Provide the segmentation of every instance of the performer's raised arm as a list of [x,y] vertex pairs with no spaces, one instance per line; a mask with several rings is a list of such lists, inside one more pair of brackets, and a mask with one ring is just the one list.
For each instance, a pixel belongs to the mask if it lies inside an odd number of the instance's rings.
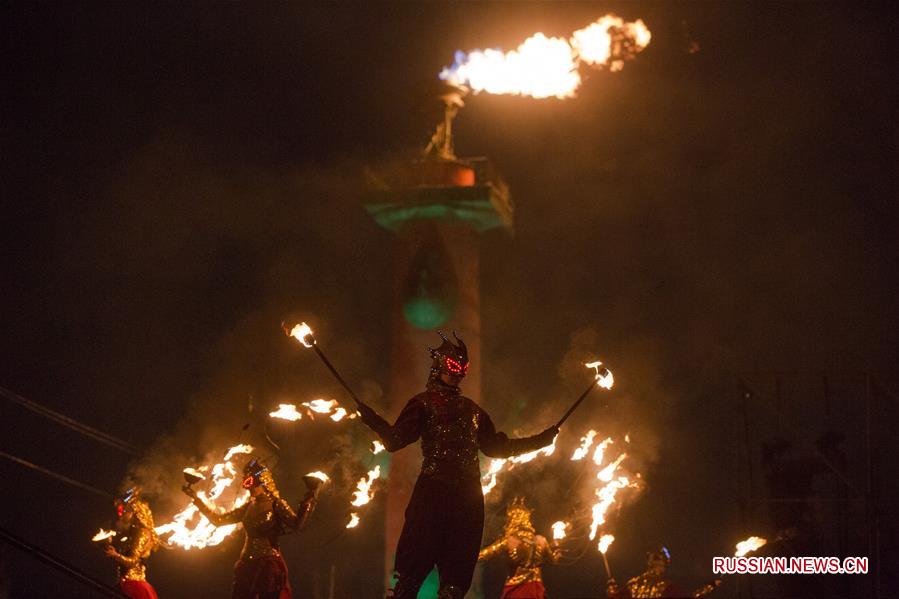
[[130,533],[131,539],[121,553],[111,546],[107,547],[107,554],[111,557],[120,565],[126,568],[132,568],[139,565],[144,558],[148,557],[150,553],[156,544],[156,538],[150,529],[134,527],[136,528]]
[[506,550],[507,540],[504,534],[503,537],[481,550],[478,556],[478,561],[483,561],[491,559]]
[[373,409],[363,403],[359,405],[362,421],[380,437],[386,449],[391,452],[396,451],[418,440],[421,435],[422,419],[422,402],[419,396],[411,398],[403,409],[396,421],[392,426]]
[[511,439],[504,433],[496,431],[495,426],[487,413],[481,409],[478,430],[478,441],[481,452],[490,457],[505,458],[537,450],[551,444],[559,431],[558,427],[553,426],[536,435],[515,439]]
[[302,530],[306,527],[309,517],[314,509],[316,502],[312,493],[310,492],[299,505],[296,511],[290,506],[288,502],[279,496],[271,495],[273,510],[277,516],[285,532],[292,532]]
[[236,524],[242,521],[247,510],[248,502],[229,512],[219,513],[209,506],[203,499],[198,496],[196,491],[188,485],[181,488],[183,492],[193,499],[193,503],[198,509],[209,521],[212,525],[217,527],[230,524]]

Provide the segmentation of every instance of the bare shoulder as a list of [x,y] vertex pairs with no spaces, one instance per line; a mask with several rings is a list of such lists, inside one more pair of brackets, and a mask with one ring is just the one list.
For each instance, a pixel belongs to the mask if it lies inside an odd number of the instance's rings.
[[537,546],[544,547],[548,545],[548,542],[546,538],[542,535],[535,535],[535,542]]

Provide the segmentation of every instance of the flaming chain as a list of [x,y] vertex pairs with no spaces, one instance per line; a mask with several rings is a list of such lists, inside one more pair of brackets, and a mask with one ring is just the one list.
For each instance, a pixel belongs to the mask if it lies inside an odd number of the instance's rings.
[[[349,413],[346,409],[338,405],[337,400],[315,399],[308,402],[304,402],[301,404],[305,409],[306,417],[314,421],[316,414],[327,415],[332,421],[339,422],[345,418],[352,419],[358,417],[356,412]],[[269,413],[269,417],[290,421],[297,421],[303,418],[304,414],[298,410],[295,404],[279,404],[279,409]]]

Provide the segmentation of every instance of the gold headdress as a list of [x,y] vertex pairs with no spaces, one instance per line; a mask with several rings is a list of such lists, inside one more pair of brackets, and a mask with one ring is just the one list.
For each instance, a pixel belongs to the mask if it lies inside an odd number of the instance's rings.
[[531,520],[531,515],[532,511],[526,505],[523,497],[515,497],[508,506],[506,512],[506,516],[505,531],[506,535],[525,536],[531,536],[536,533]]

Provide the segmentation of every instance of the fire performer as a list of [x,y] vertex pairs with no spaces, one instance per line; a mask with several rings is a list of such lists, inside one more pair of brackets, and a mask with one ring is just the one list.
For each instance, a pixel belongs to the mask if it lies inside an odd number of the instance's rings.
[[670,553],[666,547],[663,546],[647,553],[647,570],[641,574],[627,581],[625,588],[619,588],[614,578],[609,578],[607,585],[607,597],[614,599],[672,598],[679,597],[703,597],[714,591],[720,582],[719,580],[701,587],[690,594],[686,594],[678,590],[667,575],[667,570],[671,560]]
[[105,549],[106,554],[116,562],[118,570],[119,586],[123,594],[132,599],[158,599],[156,592],[146,579],[146,560],[154,550],[159,547],[159,540],[154,530],[153,516],[148,504],[140,498],[140,489],[132,488],[114,502],[117,514],[116,535],[110,538]]
[[183,486],[183,491],[192,498],[199,511],[215,526],[241,523],[246,534],[245,541],[239,560],[235,563],[232,599],[288,599],[292,597],[287,568],[279,548],[278,536],[304,528],[317,500],[316,490],[310,489],[295,512],[285,500],[281,498],[269,469],[256,459],[251,459],[244,468],[243,487],[250,491],[249,501],[229,512],[217,513],[201,499],[190,485]]
[[421,439],[423,458],[422,468],[406,510],[404,526],[397,546],[395,568],[397,581],[390,595],[396,599],[414,599],[423,581],[432,568],[437,565],[440,579],[439,599],[461,599],[469,589],[483,533],[484,505],[480,479],[478,450],[491,457],[508,457],[536,450],[552,443],[559,427],[550,427],[538,435],[513,440],[496,430],[488,414],[471,400],[460,393],[459,385],[470,366],[465,344],[457,336],[454,344],[439,330],[443,343],[436,349],[429,349],[433,361],[425,391],[410,399],[392,426],[371,408],[360,402],[359,407],[363,422],[378,434],[387,450],[393,452]]
[[546,594],[542,579],[542,563],[557,563],[561,555],[561,551],[557,542],[549,543],[545,537],[536,533],[531,521],[531,510],[526,506],[523,498],[516,498],[508,505],[503,537],[482,550],[479,555],[479,560],[488,560],[502,553],[509,557],[514,567],[514,572],[506,578],[502,594],[500,599],[546,599]]

